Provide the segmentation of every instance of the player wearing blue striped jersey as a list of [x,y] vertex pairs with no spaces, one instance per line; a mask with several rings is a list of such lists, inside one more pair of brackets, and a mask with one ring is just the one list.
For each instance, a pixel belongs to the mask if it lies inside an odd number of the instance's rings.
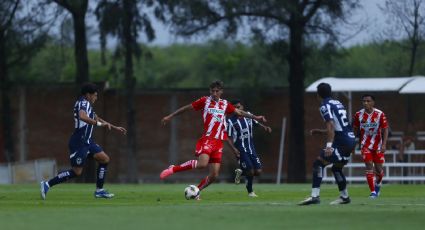
[[[246,179],[246,187],[248,194],[248,196],[253,197],[258,197],[253,190],[253,180],[254,176],[258,176],[261,174],[262,168],[261,162],[257,154],[254,146],[253,133],[253,126],[255,125],[260,126],[270,133],[272,131],[270,127],[264,125],[255,120],[248,118],[235,115],[227,118],[227,131],[229,138],[227,142],[231,148],[239,162],[241,169],[235,169],[235,183],[239,184],[241,175],[244,175]],[[242,104],[239,100],[232,101],[232,103],[237,109],[244,110],[244,106]]]
[[72,169],[61,172],[56,176],[48,181],[43,181],[40,183],[41,195],[42,199],[46,199],[46,194],[51,187],[66,181],[70,179],[81,175],[83,170],[83,165],[88,157],[93,157],[98,162],[96,188],[94,195],[97,198],[112,198],[114,195],[103,189],[107,168],[110,158],[94,140],[92,136],[94,127],[96,126],[109,128],[109,130],[114,129],[126,135],[126,128],[115,126],[96,115],[92,106],[98,98],[98,91],[97,86],[91,83],[86,83],[81,90],[81,95],[76,102],[74,106],[74,113],[75,129],[69,140],[69,152]]
[[320,113],[326,124],[326,129],[313,129],[309,132],[313,135],[316,134],[325,134],[327,137],[327,142],[325,147],[321,150],[320,154],[314,162],[313,165],[313,176],[311,197],[309,197],[298,204],[303,205],[320,204],[320,187],[322,180],[323,170],[326,165],[332,164],[332,170],[341,196],[330,204],[347,204],[351,202],[346,186],[346,179],[343,173],[342,169],[347,162],[355,146],[355,138],[352,127],[347,118],[347,113],[345,108],[341,102],[332,98],[332,93],[331,86],[326,83],[320,83],[317,87],[317,93],[321,102]]

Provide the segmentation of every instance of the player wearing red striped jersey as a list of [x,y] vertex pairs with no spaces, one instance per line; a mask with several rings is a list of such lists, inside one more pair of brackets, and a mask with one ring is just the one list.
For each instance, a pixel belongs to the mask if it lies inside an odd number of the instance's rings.
[[384,154],[386,149],[386,145],[388,137],[388,123],[384,112],[374,107],[375,101],[375,96],[368,94],[362,95],[363,108],[355,114],[353,122],[354,131],[359,137],[361,152],[366,168],[365,174],[371,193],[369,197],[373,199],[379,196],[382,183],[382,179],[384,175],[383,166],[385,161]]
[[162,119],[162,124],[165,125],[175,116],[189,110],[201,111],[204,123],[203,134],[196,144],[196,150],[195,155],[198,160],[191,160],[179,165],[171,165],[160,173],[160,178],[163,179],[177,172],[185,171],[193,169],[201,169],[209,166],[210,171],[208,176],[203,179],[197,187],[202,190],[215,181],[219,173],[221,163],[223,144],[223,140],[227,140],[226,123],[226,115],[234,114],[265,122],[266,120],[264,116],[256,116],[236,108],[226,100],[220,98],[223,93],[223,83],[220,81],[214,81],[209,86],[210,92],[210,96],[202,97],[195,101],[178,109],[174,112]]

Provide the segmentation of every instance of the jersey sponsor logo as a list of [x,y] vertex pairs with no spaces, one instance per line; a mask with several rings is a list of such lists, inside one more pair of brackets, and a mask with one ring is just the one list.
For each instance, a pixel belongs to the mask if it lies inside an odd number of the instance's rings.
[[372,122],[368,123],[361,123],[361,128],[376,128],[379,124],[375,122]]
[[207,111],[208,113],[220,115],[224,115],[225,111],[221,109],[212,108],[208,108]]

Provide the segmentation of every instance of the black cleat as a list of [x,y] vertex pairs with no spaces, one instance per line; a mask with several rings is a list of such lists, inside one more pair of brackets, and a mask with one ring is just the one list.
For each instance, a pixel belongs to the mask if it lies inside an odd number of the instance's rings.
[[351,201],[350,197],[347,197],[345,198],[341,196],[336,200],[331,202],[330,204],[333,205],[347,204],[351,203]]
[[297,204],[302,206],[304,205],[319,204],[320,204],[320,198],[319,196],[317,197],[309,197]]

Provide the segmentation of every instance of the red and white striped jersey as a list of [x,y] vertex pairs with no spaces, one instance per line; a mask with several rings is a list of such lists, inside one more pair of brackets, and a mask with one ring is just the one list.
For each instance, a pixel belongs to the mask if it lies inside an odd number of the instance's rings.
[[374,108],[373,112],[369,114],[363,109],[357,112],[354,117],[353,123],[353,127],[356,131],[360,129],[360,134],[359,139],[360,137],[361,148],[365,147],[371,150],[381,150],[382,140],[382,135],[381,130],[387,128],[388,128],[388,124],[387,119],[385,115],[381,110]]
[[210,96],[206,96],[200,98],[192,103],[192,107],[197,111],[202,110],[203,114],[204,128],[203,136],[210,137],[221,140],[227,140],[226,123],[226,115],[235,112],[235,107],[230,103],[227,100],[221,99],[217,102],[213,100]]

